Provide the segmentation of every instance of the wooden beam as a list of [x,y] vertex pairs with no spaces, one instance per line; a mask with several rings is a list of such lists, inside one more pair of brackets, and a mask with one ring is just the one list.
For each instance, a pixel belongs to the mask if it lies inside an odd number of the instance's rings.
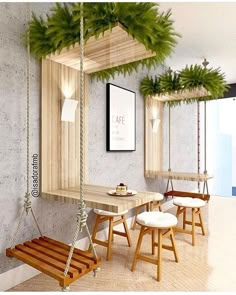
[[[84,49],[84,69],[85,73],[92,73],[113,67],[125,64],[147,58],[157,55],[150,50],[147,50],[144,45],[140,43],[127,33],[126,29],[120,24],[118,24],[111,29],[113,30],[107,30],[97,38],[91,37],[86,43]],[[78,70],[80,69],[80,63],[79,59],[80,55],[80,47],[78,43],[76,45],[68,49],[63,49],[60,54],[56,53],[48,56],[47,58],[61,64],[63,64],[71,68]]]

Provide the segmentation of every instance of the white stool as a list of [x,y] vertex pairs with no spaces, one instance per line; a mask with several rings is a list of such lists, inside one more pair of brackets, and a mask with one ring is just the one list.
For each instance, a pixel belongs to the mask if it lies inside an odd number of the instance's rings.
[[[131,246],[131,239],[129,233],[128,226],[127,226],[125,214],[127,214],[128,210],[124,211],[120,213],[115,213],[107,211],[96,209],[94,209],[94,213],[96,214],[96,220],[92,236],[92,239],[93,243],[96,243],[103,246],[107,247],[107,254],[106,259],[109,260],[111,259],[111,247],[113,239],[114,234],[122,236],[127,238],[128,244],[130,248]],[[96,239],[96,236],[98,229],[99,224],[105,222],[105,221],[109,221],[108,241],[104,241]],[[124,228],[125,232],[121,232],[113,229],[113,227],[119,224],[123,223]],[[115,216],[116,217],[120,217],[118,220],[114,221]]]
[[[195,226],[201,227],[202,233],[204,235],[205,235],[205,231],[203,223],[203,221],[201,213],[201,208],[205,206],[206,202],[203,200],[198,198],[182,197],[175,197],[173,201],[173,205],[177,206],[177,210],[176,217],[178,218],[180,214],[184,213],[183,214],[183,228],[176,227],[175,231],[190,234],[192,235],[192,244],[194,247],[195,243]],[[192,220],[187,222],[186,217],[186,211],[187,209],[191,209],[192,213]],[[192,226],[192,230],[186,230],[186,225],[190,225]],[[195,220],[195,216],[198,215],[199,217],[199,222],[198,224]]]
[[[174,252],[175,261],[178,262],[178,258],[176,248],[176,246],[173,229],[172,228],[176,226],[177,222],[177,218],[173,215],[169,213],[165,213],[156,211],[150,212],[143,212],[137,216],[137,222],[141,227],[139,236],[136,248],[132,265],[131,272],[135,270],[138,259],[158,265],[157,266],[157,280],[160,281],[161,277],[161,269],[162,253],[162,249],[170,250]],[[140,250],[143,236],[150,232],[152,233],[152,255],[156,254],[155,253],[155,246],[159,247],[158,248],[158,253],[157,258],[153,258],[140,254]],[[162,238],[170,236],[171,244],[173,245],[164,245],[162,242]],[[155,235],[156,231],[158,235],[158,240],[159,241],[155,242]]]
[[158,193],[157,192],[154,196],[152,201],[145,204],[139,206],[135,208],[135,214],[134,221],[132,227],[133,231],[134,230],[136,229],[137,217],[141,210],[144,206],[146,207],[146,211],[154,211],[152,210],[158,208],[160,212],[162,211],[161,208],[161,201],[163,200],[164,196],[162,194]]

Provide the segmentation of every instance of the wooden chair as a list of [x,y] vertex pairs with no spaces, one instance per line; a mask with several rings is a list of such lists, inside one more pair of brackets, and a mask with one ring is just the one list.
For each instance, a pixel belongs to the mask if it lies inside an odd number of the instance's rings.
[[[203,199],[184,197],[175,197],[173,201],[173,204],[178,207],[177,208],[176,217],[179,218],[180,214],[183,214],[183,228],[177,227],[175,229],[176,232],[180,232],[192,235],[192,244],[194,247],[195,243],[195,226],[201,227],[202,235],[205,235],[205,231],[204,227],[203,220],[201,213],[201,208],[205,206],[206,202],[207,201],[201,200]],[[191,220],[189,221],[186,220],[186,213],[187,209],[191,209]],[[186,226],[187,225],[191,225],[192,229],[187,231]],[[195,219],[196,216],[199,216],[199,223],[196,222]]]
[[161,213],[161,201],[163,200],[164,196],[162,194],[158,193],[156,193],[154,198],[153,201],[150,202],[142,205],[135,208],[134,223],[133,221],[132,229],[134,230],[136,229],[137,217],[139,213],[140,215],[141,210],[145,208],[146,206],[146,211],[152,211],[157,208]]
[[[107,251],[106,260],[110,260],[111,259],[112,249],[112,243],[114,234],[122,236],[126,238],[127,238],[128,246],[131,247],[131,240],[125,215],[127,214],[128,210],[125,211],[121,213],[115,213],[107,211],[97,209],[93,209],[96,215],[96,219],[95,224],[92,235],[92,239],[93,243],[94,243],[107,247]],[[105,222],[107,221],[109,222],[108,239],[107,241],[103,241],[96,238],[96,235],[98,231],[99,224]],[[114,230],[114,226],[120,224],[123,223],[124,228],[124,232]],[[117,216],[118,220],[114,220]]]
[[[161,279],[162,248],[163,249],[169,250],[174,252],[175,261],[178,262],[178,259],[174,235],[173,228],[177,223],[177,218],[173,215],[169,213],[165,213],[156,211],[150,212],[143,212],[137,216],[137,222],[141,227],[139,236],[136,248],[132,265],[131,272],[135,270],[138,259],[157,265],[157,280],[160,281]],[[144,255],[140,254],[140,250],[142,241],[145,234],[150,233],[151,231],[152,237],[152,255],[156,254],[155,253],[155,247],[158,247],[158,254],[156,258],[149,257]],[[162,243],[163,238],[167,237],[169,236],[171,241],[171,245],[166,245]],[[154,240],[157,233],[158,238],[157,242]]]

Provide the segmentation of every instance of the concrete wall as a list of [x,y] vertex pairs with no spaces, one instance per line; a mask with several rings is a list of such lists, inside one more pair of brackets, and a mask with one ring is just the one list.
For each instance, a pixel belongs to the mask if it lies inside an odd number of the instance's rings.
[[[27,57],[26,50],[22,43],[21,34],[25,33],[25,24],[27,20],[27,3],[0,3],[0,99],[1,103],[0,112],[0,216],[0,274],[20,264],[20,262],[14,259],[5,258],[5,248],[10,246],[10,242],[19,220],[19,216],[23,205],[23,200],[26,188],[26,69]],[[52,235],[56,238],[68,241],[72,239],[75,222],[71,222],[75,220],[76,208],[72,206],[46,201],[39,198],[33,198],[34,208],[43,232],[46,235]],[[40,115],[39,111],[40,95],[40,70],[39,63],[32,58],[31,65],[30,129],[30,155],[39,154],[39,121]],[[24,223],[16,242],[20,242],[37,236],[38,234],[30,216]],[[31,6],[33,11],[41,15],[49,9],[51,3],[32,3]],[[30,170],[30,177],[33,171],[31,165]],[[32,179],[30,179],[30,189],[32,186]]]
[[[140,82],[147,73],[147,71],[140,70],[139,72],[126,77],[119,75],[114,78],[116,79],[110,79],[108,82],[136,92],[136,151],[130,152],[106,152],[106,83],[94,81],[91,81],[89,89],[89,102],[90,106],[89,111],[89,178],[90,183],[94,183],[100,185],[110,185],[114,187],[121,182],[127,183],[130,189],[141,190],[160,191],[160,183],[156,180],[144,178],[144,99],[139,91]],[[157,73],[161,68],[156,70]]]
[[[10,246],[10,242],[19,219],[26,187],[26,60],[26,51],[19,36],[25,32],[25,25],[27,18],[27,3],[0,3],[0,99],[1,103],[0,114],[0,241],[0,274],[17,266],[21,262],[5,257],[5,248]],[[137,132],[136,136],[137,144],[136,152],[122,153],[107,153],[105,145],[106,139],[105,131],[106,115],[106,83],[91,81],[90,86],[89,133],[89,179],[91,183],[113,186],[122,181],[128,184],[130,188],[141,190],[164,191],[165,181],[149,180],[144,178],[144,104],[143,99],[139,93],[139,82],[146,73],[141,71],[128,77],[118,76],[110,82],[135,91],[137,95]],[[173,169],[191,171],[196,164],[196,156],[192,152],[196,150],[195,134],[192,133],[195,115],[195,110],[193,106],[187,106],[182,109],[176,109],[173,113],[173,137],[172,141],[173,161]],[[40,198],[34,198],[33,202],[35,211],[44,234],[66,242],[71,242],[74,231],[76,208],[71,205],[47,201]],[[40,75],[38,62],[32,59],[31,64],[30,135],[30,155],[39,154],[39,113],[40,91]],[[38,235],[31,218],[27,218],[16,242],[21,242],[32,238]],[[31,3],[34,12],[41,14],[49,9],[51,3]],[[164,160],[168,149],[166,135],[164,141]],[[90,213],[88,222],[90,229],[93,225],[93,215]],[[190,184],[185,182],[183,190],[187,188]],[[165,110],[164,119],[164,127],[167,119]],[[182,162],[180,168],[178,161]],[[29,174],[32,175],[32,167]]]
[[[145,70],[141,70],[136,73],[126,77],[118,76],[108,81],[109,82],[136,92],[136,128],[137,132],[136,137],[136,151],[132,152],[106,152],[106,83],[94,81],[91,81],[89,89],[89,102],[90,106],[89,113],[89,182],[100,185],[109,185],[114,186],[120,182],[127,183],[130,188],[134,188],[138,190],[146,190],[164,192],[165,190],[166,180],[160,180],[144,178],[144,104],[144,100],[139,91],[140,82],[148,72]],[[173,171],[193,172],[197,172],[197,110],[196,103],[192,105],[184,105],[171,108],[171,166]],[[168,170],[168,107],[165,105],[163,119],[163,169]],[[173,181],[176,188],[192,190],[196,188],[196,183],[192,183],[179,181]],[[159,69],[151,70],[150,75],[158,73],[163,70],[161,67]]]

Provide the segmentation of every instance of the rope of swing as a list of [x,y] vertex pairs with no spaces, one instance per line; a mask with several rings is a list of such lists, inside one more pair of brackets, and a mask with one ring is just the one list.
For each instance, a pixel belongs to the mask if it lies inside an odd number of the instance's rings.
[[[22,212],[20,216],[19,222],[14,235],[13,236],[11,243],[11,248],[13,248],[17,237],[17,235],[22,225],[25,215],[25,213],[28,217],[29,212],[31,212],[37,228],[41,236],[42,236],[42,232],[41,231],[33,210],[31,196],[29,187],[30,179],[29,175],[30,159],[29,151],[30,139],[30,124],[29,120],[30,104],[30,33],[28,29],[27,34],[27,60],[26,75],[27,79],[26,88],[27,86],[26,93],[27,98],[26,101],[26,147],[27,145],[26,152],[26,192],[24,198],[24,207]],[[29,22],[31,17],[30,14],[30,3],[28,3],[28,8]]]
[[83,198],[84,196],[84,71],[83,67],[84,55],[84,30],[83,7],[83,2],[81,2],[80,7],[80,198],[78,206],[77,221],[76,229],[68,257],[66,265],[64,272],[64,276],[66,276],[69,270],[70,265],[74,250],[77,239],[79,232],[82,232],[83,228],[85,227],[94,256],[97,258],[96,251],[92,242],[91,236],[86,222],[87,220],[86,205]]

